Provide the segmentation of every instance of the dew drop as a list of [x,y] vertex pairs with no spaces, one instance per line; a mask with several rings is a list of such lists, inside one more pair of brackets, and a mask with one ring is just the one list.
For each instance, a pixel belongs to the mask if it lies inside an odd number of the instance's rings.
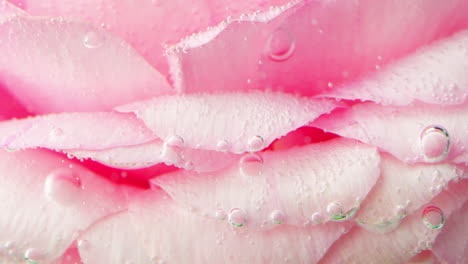
[[217,150],[220,151],[228,151],[230,148],[230,143],[225,140],[220,140],[219,142],[218,140],[217,146]]
[[224,220],[227,216],[226,212],[222,209],[218,209],[217,211],[216,209],[215,216],[216,218],[220,220]]
[[263,165],[263,160],[261,156],[257,154],[253,153],[249,153],[245,155],[240,159],[240,171],[242,175],[247,176],[253,176],[260,175],[262,171]]
[[277,210],[275,210],[271,212],[270,217],[271,221],[275,224],[280,224],[284,223],[284,222],[286,218],[285,214],[281,211]]
[[104,42],[103,36],[93,31],[87,32],[83,40],[84,45],[88,48],[95,49],[93,48],[98,48],[102,46]]
[[264,140],[261,136],[257,136],[259,135],[251,137],[248,141],[248,146],[250,151],[256,151],[261,150],[264,146]]
[[422,214],[422,219],[424,224],[428,227],[432,229],[438,229],[442,228],[445,222],[445,220],[443,212],[440,208],[433,206],[429,206],[424,209],[424,210]]
[[44,254],[41,250],[33,248],[29,248],[31,249],[27,249],[24,255],[24,259],[25,259],[27,263],[34,264],[38,264],[40,261],[44,259]]
[[89,242],[86,240],[79,240],[77,243],[78,248],[83,249],[88,249],[89,247]]
[[268,55],[271,60],[279,62],[287,60],[291,57],[295,50],[295,38],[291,33],[284,29],[278,29],[272,33],[268,39],[266,43],[265,51]]
[[168,138],[166,142],[167,144],[167,145],[171,146],[182,147],[184,144],[184,139],[181,137],[177,135],[173,135]]
[[420,139],[421,150],[423,155],[426,162],[438,162],[443,160],[447,155],[449,151],[450,145],[450,139],[448,131],[444,127],[432,125],[427,127],[422,131]]
[[400,205],[398,205],[397,207],[396,205],[395,212],[395,216],[400,219],[405,217],[407,213],[406,208],[404,206]]
[[318,212],[316,212],[312,214],[311,218],[312,222],[316,224],[321,223],[323,222],[324,218],[322,214]]
[[343,212],[343,209],[340,203],[336,202],[332,202],[328,204],[327,208],[327,212],[333,221],[334,220],[342,220],[347,217],[346,216]]
[[67,168],[61,168],[55,170],[48,174],[44,186],[44,190],[46,197],[60,204],[65,205],[69,205],[73,204],[79,200],[82,185],[80,177],[71,169]]
[[235,208],[230,211],[228,218],[229,224],[230,222],[233,226],[240,227],[244,226],[246,222],[246,216],[245,212],[241,209],[237,208]]

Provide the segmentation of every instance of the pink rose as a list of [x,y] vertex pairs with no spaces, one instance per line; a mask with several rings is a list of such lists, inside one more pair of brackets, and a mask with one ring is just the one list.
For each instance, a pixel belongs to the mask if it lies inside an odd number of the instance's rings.
[[468,176],[468,2],[464,0],[369,1],[255,0],[101,0],[66,1],[62,0],[0,0],[0,144],[5,150],[0,151],[0,263],[55,264],[258,263],[467,263]]

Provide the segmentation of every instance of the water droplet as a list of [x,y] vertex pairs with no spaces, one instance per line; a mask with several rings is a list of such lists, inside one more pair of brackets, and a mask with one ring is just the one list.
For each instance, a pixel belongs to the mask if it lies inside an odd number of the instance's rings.
[[241,209],[237,208],[235,208],[230,211],[228,218],[229,224],[230,222],[233,226],[240,227],[244,226],[246,222],[246,216],[245,212]]
[[395,216],[399,218],[404,218],[406,216],[407,212],[405,207],[401,205],[397,205],[399,206],[396,206],[395,211]]
[[177,135],[173,135],[168,138],[166,142],[168,144],[166,145],[173,146],[182,147],[184,144],[184,139],[181,137]]
[[333,221],[334,220],[342,220],[346,218],[346,216],[343,212],[343,209],[340,203],[336,202],[332,202],[328,204],[327,208],[327,212]]
[[73,204],[79,200],[81,188],[82,186],[80,177],[71,169],[67,168],[61,168],[55,170],[48,174],[44,186],[44,190],[46,197],[60,204],[65,205],[69,205]]
[[324,218],[322,214],[318,212],[316,212],[312,214],[311,218],[312,222],[317,224],[323,222]]
[[424,224],[428,227],[432,229],[438,229],[442,228],[445,222],[445,220],[443,212],[440,208],[433,206],[429,206],[424,209],[424,210],[422,214],[422,219]]
[[260,175],[262,171],[263,165],[263,161],[262,157],[257,154],[251,153],[249,153],[245,155],[240,159],[240,171],[242,175],[247,176],[251,176]]
[[44,259],[44,254],[41,250],[33,248],[29,248],[31,249],[27,249],[24,255],[24,259],[25,259],[27,263],[34,264],[38,264],[40,261]]
[[218,209],[215,213],[215,217],[220,220],[224,220],[225,219],[227,215],[225,211],[222,209]]
[[248,146],[251,152],[252,151],[256,151],[261,150],[264,146],[264,139],[260,136],[257,135],[250,138],[248,142]]
[[89,247],[89,241],[85,240],[79,240],[77,243],[78,248],[83,249],[88,249]]
[[83,41],[84,45],[88,48],[98,48],[102,46],[104,42],[104,39],[102,35],[96,32],[92,31],[87,33],[86,34]]
[[265,51],[268,55],[271,60],[276,61],[285,61],[291,57],[295,50],[295,38],[291,33],[284,29],[278,29],[272,33],[268,39],[266,43]]
[[449,151],[450,147],[450,138],[447,130],[441,126],[432,125],[427,127],[422,131],[420,139],[421,149],[423,155],[426,162],[438,162],[443,160],[447,155]]
[[285,214],[281,211],[277,210],[275,210],[271,212],[270,217],[271,221],[275,224],[280,224],[284,223],[284,222],[286,218]]
[[225,140],[220,140],[219,142],[218,140],[217,147],[218,151],[228,151],[230,148],[230,143]]

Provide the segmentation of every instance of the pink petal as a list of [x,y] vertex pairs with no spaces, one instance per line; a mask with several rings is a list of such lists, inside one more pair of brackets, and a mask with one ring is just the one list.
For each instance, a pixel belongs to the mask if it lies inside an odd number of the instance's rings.
[[199,172],[216,171],[226,167],[239,158],[237,155],[226,152],[220,152],[207,150],[173,147],[163,143],[162,141],[157,140],[149,143],[125,147],[120,147],[103,150],[72,150],[66,152],[80,159],[85,159],[89,158],[111,167],[125,169],[137,169],[149,167],[160,163],[164,163],[182,168]]
[[[84,264],[104,264],[102,263],[123,264],[131,263],[140,264],[153,263],[145,251],[138,235],[132,227],[130,215],[125,211],[120,213],[114,214],[102,219],[89,228],[79,239],[79,253]],[[151,225],[147,227],[152,228]]]
[[325,94],[333,98],[369,100],[382,104],[403,105],[409,104],[417,100],[429,103],[440,104],[459,104],[463,103],[468,95],[468,31],[463,31],[447,39],[437,42],[431,46],[425,47],[413,54],[403,59],[391,64],[383,70],[375,73],[354,83],[342,85],[331,91]]
[[5,121],[0,123],[0,141],[3,146],[11,149],[44,147],[51,149],[103,149],[113,147],[139,144],[151,141],[155,139],[153,133],[149,130],[137,119],[128,114],[105,112],[97,112],[95,113],[71,113],[53,114],[18,120]]
[[387,154],[382,154],[381,171],[381,178],[372,191],[366,198],[361,208],[356,215],[357,222],[362,224],[364,228],[379,232],[387,232],[393,230],[399,224],[402,219],[428,202],[435,196],[445,189],[450,181],[455,180],[459,180],[463,172],[456,167],[447,164],[427,165],[409,165],[401,162]]
[[175,43],[183,37],[218,23],[229,15],[238,16],[243,13],[268,8],[272,1],[275,5],[286,0],[265,1],[261,0],[249,1],[231,1],[179,0],[163,1],[155,0],[141,1],[136,4],[132,1],[104,0],[97,2],[93,0],[84,0],[76,2],[72,2],[57,0],[46,0],[42,1],[28,0],[12,0],[30,13],[37,16],[62,16],[75,18],[99,25],[121,37],[129,43],[141,54],[147,59],[149,63],[165,74],[168,70],[167,63],[163,50],[163,44],[170,44]]
[[319,260],[331,244],[345,232],[350,225],[346,224],[330,223],[316,227],[310,226],[302,228],[287,226],[283,226],[271,231],[257,231],[234,227],[227,222],[205,217],[181,208],[169,198],[164,198],[157,192],[147,192],[146,194],[137,198],[132,204],[130,211],[135,230],[140,237],[140,241],[144,241],[144,247],[147,251],[148,255],[161,262],[189,263],[283,263],[287,260],[291,263],[314,263]]
[[323,113],[330,112],[336,105],[329,101],[318,100],[279,93],[261,92],[208,95],[204,94],[157,97],[148,101],[118,108],[119,111],[134,111],[158,137],[167,141],[177,141],[177,144],[192,148],[227,151],[235,153],[260,150],[266,147],[275,139],[286,134],[290,131],[302,126],[313,120]]
[[[329,263],[403,263],[421,251],[430,248],[441,229],[431,229],[424,224],[422,218],[422,213],[426,206],[425,206],[403,220],[402,224],[392,232],[385,234],[376,234],[359,227],[355,227],[346,235],[341,238],[327,253],[320,263],[324,264]],[[449,218],[451,214],[461,207],[468,197],[466,193],[468,186],[468,182],[466,180],[451,186],[448,191],[443,192],[429,203],[427,206],[435,206],[442,209],[445,219]]]
[[358,2],[352,1],[301,1],[297,4],[275,8],[265,13],[256,13],[237,20],[228,20],[207,31],[183,40],[167,50],[173,82],[179,92],[222,91],[233,91],[270,88],[274,90],[298,92],[309,95],[317,94],[344,81],[351,80],[406,54],[434,40],[448,36],[459,30],[466,28],[468,24],[468,6],[465,0],[453,0],[441,2],[437,0],[397,1],[390,0],[382,1],[363,0]]
[[437,257],[447,263],[460,264],[466,263],[468,259],[468,245],[467,241],[468,235],[468,227],[466,223],[468,216],[468,203],[465,202],[464,206],[450,217],[446,224],[447,227],[443,229],[439,236],[437,238],[434,244],[433,251]]
[[0,219],[0,247],[3,252],[9,252],[8,263],[18,260],[24,261],[23,257],[27,251],[35,250],[43,256],[39,259],[33,259],[45,263],[49,263],[63,254],[81,231],[85,229],[96,220],[108,214],[121,210],[125,203],[125,198],[117,187],[78,165],[62,160],[51,154],[40,151],[21,151],[13,153],[0,151],[0,173],[2,180],[0,195],[1,200],[0,209],[3,213]]
[[305,223],[310,222],[312,216],[316,215],[313,221],[317,220],[321,215],[321,221],[326,222],[333,219],[327,212],[328,207],[343,210],[335,219],[339,220],[345,220],[351,217],[359,206],[360,200],[365,197],[376,181],[379,173],[379,156],[375,149],[349,140],[338,139],[283,151],[265,152],[260,156],[248,154],[239,163],[225,170],[208,174],[200,174],[184,171],[163,175],[152,180],[153,184],[159,186],[179,203],[200,213],[215,218],[222,214],[229,214],[232,209],[239,208],[245,213],[246,228],[271,228],[275,226],[273,216],[274,212],[280,212],[284,217],[283,223],[301,226]]
[[15,98],[0,85],[0,120],[4,120],[14,118],[22,118],[28,116],[29,113],[27,111]]
[[17,7],[5,0],[0,0],[0,20],[2,20],[7,17],[17,15],[28,15],[23,10]]
[[[406,162],[427,161],[431,162],[440,156],[439,160],[455,160],[459,162],[468,162],[462,157],[467,157],[466,152],[468,148],[468,137],[466,131],[468,127],[468,104],[456,106],[436,107],[429,105],[420,104],[404,107],[381,106],[376,104],[367,103],[356,105],[349,109],[342,109],[326,116],[322,116],[310,125],[350,138],[353,138],[380,148]],[[448,137],[441,133],[430,133],[427,137],[425,131],[446,131]]]
[[2,53],[0,57],[0,77],[3,83],[10,92],[32,112],[42,113],[68,111],[94,111],[110,109],[114,106],[157,95],[170,93],[171,89],[163,76],[156,71],[149,65],[133,50],[124,42],[101,29],[60,18],[38,18],[14,17],[0,23],[0,49]]

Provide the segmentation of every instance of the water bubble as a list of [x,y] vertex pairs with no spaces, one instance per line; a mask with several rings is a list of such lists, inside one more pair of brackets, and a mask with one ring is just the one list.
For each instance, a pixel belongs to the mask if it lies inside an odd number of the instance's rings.
[[81,180],[79,176],[71,169],[67,168],[61,168],[55,170],[48,174],[44,186],[44,190],[46,197],[60,204],[65,205],[70,205],[75,203],[79,199],[82,186]]
[[447,130],[441,126],[432,125],[427,127],[422,131],[420,139],[421,150],[423,155],[426,162],[438,162],[443,160],[447,155],[449,151],[450,147],[450,139],[449,134]]
[[88,249],[89,247],[89,241],[85,240],[79,240],[77,243],[78,248],[83,249]]
[[275,210],[271,212],[270,217],[271,221],[275,224],[280,224],[284,223],[284,222],[286,218],[285,214],[281,211],[277,210]]
[[218,209],[217,211],[216,209],[215,216],[216,218],[220,220],[224,220],[227,216],[226,212],[222,209]]
[[250,138],[248,142],[248,146],[251,152],[252,151],[257,151],[262,149],[264,145],[264,139],[260,136],[257,135]]
[[33,248],[29,248],[31,249],[27,249],[24,255],[24,259],[25,259],[27,263],[34,264],[38,264],[40,261],[44,259],[44,254],[41,250]]
[[405,207],[401,205],[397,205],[399,206],[396,206],[395,211],[395,216],[401,219],[402,218],[404,218],[406,216],[407,212]]
[[284,29],[278,29],[272,33],[268,39],[266,43],[265,51],[268,55],[271,60],[276,61],[285,61],[291,57],[295,50],[295,39],[293,35],[288,31]]
[[433,206],[429,206],[424,209],[424,210],[422,214],[422,219],[424,224],[428,227],[432,229],[438,229],[442,228],[445,222],[445,220],[443,212],[440,208]]
[[240,227],[244,226],[246,222],[246,216],[245,212],[241,209],[237,208],[235,208],[230,211],[228,218],[229,224],[230,222],[233,226]]
[[324,218],[322,214],[318,212],[316,212],[312,214],[311,218],[312,222],[317,224],[323,222],[324,220]]
[[168,138],[166,142],[167,144],[167,145],[171,146],[182,147],[184,144],[184,140],[181,136],[175,135],[173,135]]
[[230,148],[230,143],[225,140],[220,140],[219,142],[218,140],[217,147],[218,151],[228,151]]
[[102,46],[104,42],[104,39],[102,35],[96,32],[92,31],[87,33],[86,34],[83,40],[84,45],[88,48],[98,48]]
[[346,216],[343,212],[343,209],[340,203],[336,202],[332,202],[328,204],[327,208],[327,212],[333,221],[334,220],[342,220],[346,218]]
[[251,176],[260,175],[262,171],[263,165],[263,161],[262,157],[256,154],[252,153],[249,153],[245,155],[240,159],[240,171],[242,175],[247,176]]

